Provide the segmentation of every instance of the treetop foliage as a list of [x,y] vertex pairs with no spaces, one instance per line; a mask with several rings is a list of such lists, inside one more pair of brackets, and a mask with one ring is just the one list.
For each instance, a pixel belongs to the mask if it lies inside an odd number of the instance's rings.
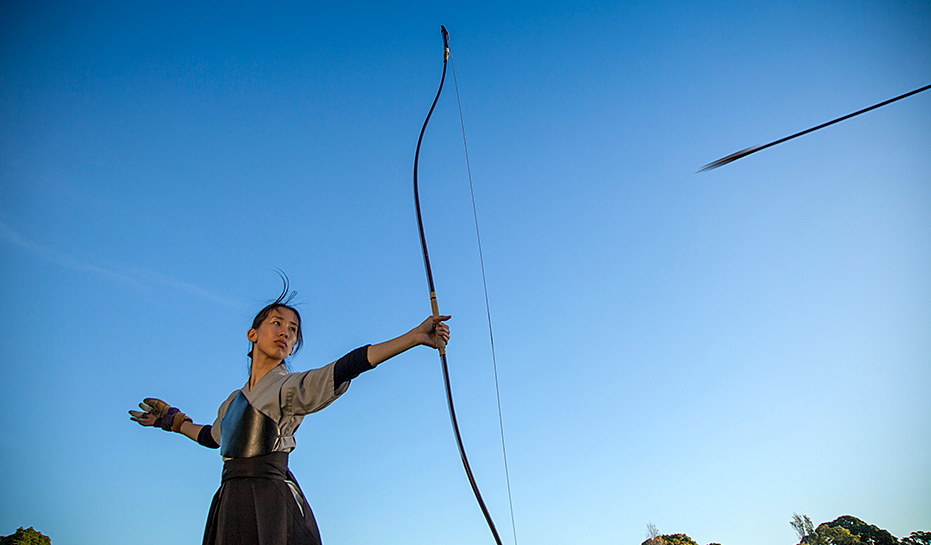
[[700,545],[685,534],[679,534],[661,535],[657,534],[649,537],[640,545]]
[[0,545],[51,545],[50,538],[37,531],[32,527],[25,529],[21,527],[14,534],[4,537],[0,537]]
[[819,525],[819,528],[824,525],[836,528],[845,528],[853,535],[859,537],[859,542],[869,545],[898,545],[898,540],[891,534],[885,530],[869,524],[855,517],[848,515],[840,517],[833,521]]
[[[790,524],[799,536],[798,545],[931,545],[931,532],[915,531],[900,540],[886,530],[870,524],[850,515],[844,515],[832,521],[819,524],[816,528],[808,516],[794,513]],[[686,534],[661,534],[654,524],[647,524],[647,539],[640,545],[699,545]],[[721,545],[716,542],[708,545]]]
[[673,534],[669,535],[662,535],[661,537],[666,545],[698,545],[698,543],[693,540],[685,534]]
[[803,515],[793,514],[793,518],[790,524],[796,531],[800,538],[799,545],[931,545],[931,533],[920,531],[913,532],[910,536],[899,540],[888,531],[869,524],[855,517],[849,515],[841,516],[833,521],[820,524],[814,529],[809,517]]
[[931,545],[931,532],[915,531],[908,536],[900,540],[900,545]]

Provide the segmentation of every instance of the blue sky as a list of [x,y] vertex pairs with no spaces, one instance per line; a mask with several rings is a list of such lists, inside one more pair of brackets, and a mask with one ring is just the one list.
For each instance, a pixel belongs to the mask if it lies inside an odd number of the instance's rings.
[[[3,3],[0,23],[0,337],[5,378],[0,384],[0,535],[34,525],[57,543],[200,543],[209,502],[220,481],[220,456],[177,435],[137,427],[125,413],[145,396],[159,396],[201,422],[212,422],[220,401],[246,381],[246,330],[254,313],[279,292],[276,266],[289,273],[305,321],[305,347],[292,363],[296,370],[324,365],[358,346],[400,335],[430,313],[410,188],[414,147],[442,71],[441,23],[449,29],[465,123],[490,296],[518,543],[639,544],[650,521],[664,533],[687,533],[700,543],[783,545],[798,541],[788,523],[794,511],[821,522],[849,513],[901,536],[931,526],[931,208],[931,94],[924,93],[703,174],[699,167],[739,149],[773,140],[931,83],[931,5],[919,2],[411,3],[282,4],[268,8],[238,3]],[[290,465],[309,497],[326,543],[491,543],[458,460],[435,353],[418,348],[357,379],[339,402],[304,421]],[[513,543],[496,410],[495,385],[455,88],[449,78],[423,143],[421,195],[441,309],[454,315],[449,358],[460,423],[475,475],[505,541]]]

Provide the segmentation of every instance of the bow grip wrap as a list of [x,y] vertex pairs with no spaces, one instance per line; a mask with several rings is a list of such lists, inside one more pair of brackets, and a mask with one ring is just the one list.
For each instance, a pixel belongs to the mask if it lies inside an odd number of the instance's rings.
[[[435,334],[435,341],[440,355],[446,355],[446,345],[445,341],[439,334]],[[435,292],[431,290],[430,297],[433,316],[440,316],[439,311],[437,298]]]

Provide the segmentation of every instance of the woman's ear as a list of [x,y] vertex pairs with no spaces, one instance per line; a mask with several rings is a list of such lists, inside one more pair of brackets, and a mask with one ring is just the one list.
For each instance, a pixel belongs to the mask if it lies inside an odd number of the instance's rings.
[[254,343],[257,342],[257,333],[256,329],[252,328],[250,328],[247,333],[247,338],[249,341]]

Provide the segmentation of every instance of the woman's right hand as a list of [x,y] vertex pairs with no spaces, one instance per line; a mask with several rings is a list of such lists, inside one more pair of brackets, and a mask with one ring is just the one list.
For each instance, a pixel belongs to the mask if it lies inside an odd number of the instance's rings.
[[144,412],[130,410],[131,420],[135,421],[143,426],[156,426],[168,431],[180,432],[180,426],[185,421],[191,422],[191,419],[182,413],[176,408],[170,406],[162,400],[155,398],[146,398],[139,406]]
[[156,418],[153,414],[146,412],[131,410],[129,412],[131,415],[131,420],[135,421],[143,426],[154,426]]

